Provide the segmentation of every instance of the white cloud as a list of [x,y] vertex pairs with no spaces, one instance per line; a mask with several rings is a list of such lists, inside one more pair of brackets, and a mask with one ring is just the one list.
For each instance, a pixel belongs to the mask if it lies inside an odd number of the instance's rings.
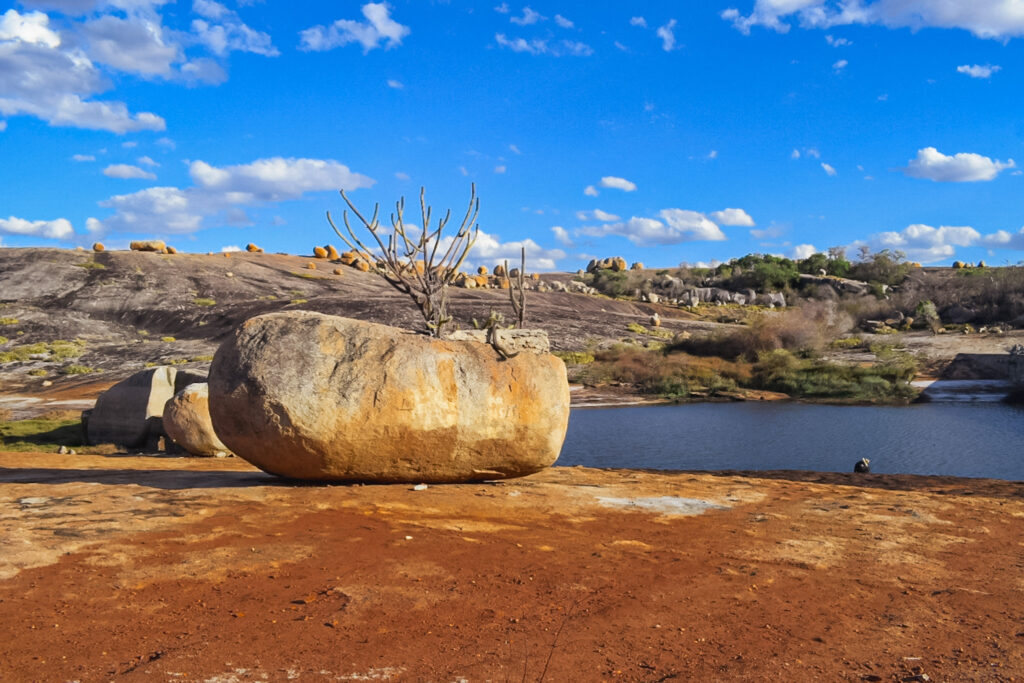
[[374,181],[333,160],[269,158],[243,165],[216,167],[202,161],[191,162],[189,169],[195,186],[184,189],[173,187],[153,187],[131,194],[114,196],[100,203],[101,207],[114,209],[114,215],[94,223],[97,232],[146,233],[155,234],[189,233],[200,229],[207,218],[222,215],[225,222],[237,220],[239,207],[300,198],[304,193],[339,189],[354,190],[371,186]]
[[512,267],[520,262],[521,250],[525,249],[527,271],[548,271],[556,269],[558,260],[565,258],[565,252],[560,249],[544,249],[531,239],[507,242],[502,243],[497,235],[492,235],[481,230],[471,253],[472,265],[501,263],[507,259]]
[[523,8],[521,17],[514,16],[509,18],[511,23],[521,26],[525,26],[535,24],[539,21],[546,19],[537,12],[527,6]]
[[505,34],[499,33],[495,35],[495,40],[498,45],[516,52],[526,53],[534,55],[540,55],[545,54],[557,57],[566,55],[577,56],[588,56],[593,54],[593,49],[587,44],[577,41],[564,40],[551,42],[545,39],[533,39],[528,41],[523,38],[508,38]]
[[743,209],[731,208],[727,208],[720,211],[711,212],[708,217],[719,225],[734,226],[753,227],[755,223],[752,217]]
[[32,221],[12,216],[5,219],[0,217],[0,233],[19,235],[27,235],[52,239],[65,239],[73,235],[73,229],[71,224],[68,220],[63,218],[47,221],[42,220]]
[[590,212],[586,211],[577,211],[576,214],[577,219],[582,221],[591,220],[591,219],[606,222],[617,221],[620,217],[616,215],[606,212],[600,209],[596,209]]
[[693,241],[722,241],[727,239],[721,229],[705,215],[698,212],[673,208],[662,210],[659,214],[660,220],[642,217],[633,217],[624,222],[608,223],[598,226],[586,226],[576,230],[577,234],[598,237],[613,235],[623,236],[639,246],[667,245]]
[[408,173],[400,172],[396,172],[394,175],[396,179],[404,181],[410,180],[411,178]]
[[76,154],[72,156],[73,160],[77,162],[88,162],[95,161],[96,157],[94,155]]
[[867,243],[875,249],[892,249],[904,252],[911,261],[930,262],[954,256],[956,247],[966,247],[974,245],[981,240],[981,236],[974,228],[966,226],[942,226],[937,228],[922,224],[914,224],[898,232],[893,231],[880,233],[869,238]]
[[601,178],[600,183],[601,187],[617,189],[628,192],[636,191],[637,187],[636,184],[624,178],[612,176],[606,176]]
[[1016,167],[1012,158],[1004,162],[996,160],[974,153],[959,153],[949,156],[942,154],[934,147],[928,147],[919,150],[916,158],[909,161],[904,173],[911,177],[927,179],[937,182],[969,182],[993,180],[1002,170]]
[[502,174],[506,173],[507,169],[508,168],[504,165],[498,165],[494,167],[494,173],[498,174]]
[[507,14],[511,11],[506,1],[500,4],[502,5],[494,7],[494,11],[503,14]]
[[171,139],[166,137],[162,137],[157,140],[155,144],[165,149],[172,150],[176,148],[176,143]]
[[88,41],[90,57],[119,71],[146,76],[170,77],[174,74],[173,64],[183,58],[181,47],[176,43],[166,41],[160,21],[139,17],[120,18],[113,15],[104,15],[96,19],[83,23],[82,32]]
[[595,197],[599,196],[599,192],[593,185],[589,185],[583,191],[584,195],[588,196]]
[[153,180],[157,176],[137,166],[126,164],[114,164],[106,167],[103,171],[103,175],[113,178],[124,179],[146,179]]
[[131,149],[137,147],[138,143],[137,141],[126,141],[121,144],[122,148],[127,149]]
[[203,17],[208,19],[215,20],[221,19],[232,14],[230,10],[222,4],[209,0],[193,0],[193,11]]
[[808,148],[804,152],[806,156],[815,158],[820,160],[820,152],[815,148]]
[[18,41],[29,44],[36,44],[51,48],[57,48],[61,43],[59,35],[49,28],[49,17],[41,12],[28,12],[23,15],[13,9],[8,9],[0,18],[0,40]]
[[837,175],[837,171],[834,167],[827,163],[822,162],[820,165],[825,172],[828,176],[833,177]]
[[30,115],[55,125],[123,133],[141,130],[163,130],[166,122],[160,117],[148,112],[131,114],[124,103],[113,101],[97,101],[89,98],[107,89],[109,85],[87,55],[79,47],[63,45],[58,34],[48,28],[49,19],[46,15],[35,12],[22,15],[15,10],[7,10],[0,21],[5,40],[0,40],[0,116]]
[[800,151],[798,149],[794,148],[790,154],[790,158],[794,159],[798,159],[802,156],[801,155]]
[[797,260],[805,259],[818,252],[818,250],[811,244],[801,244],[793,247],[790,253],[790,258]]
[[202,19],[193,20],[191,27],[197,41],[218,56],[223,56],[233,51],[247,52],[270,57],[279,56],[280,52],[273,46],[271,36],[264,32],[256,31],[240,21],[233,12],[222,24],[214,24]]
[[717,158],[719,153],[718,152],[718,151],[713,149],[705,156],[709,160],[713,160]]
[[144,165],[152,167],[158,167],[161,165],[154,161],[151,157],[147,156],[142,156],[137,159],[137,162]]
[[553,226],[551,230],[556,240],[557,241],[564,246],[569,247],[573,247],[573,242],[567,230],[561,226]]
[[676,19],[671,19],[670,21],[656,30],[656,35],[662,39],[662,47],[664,51],[670,51],[674,49],[676,44],[676,39],[674,33],[674,28],[677,23]]
[[840,59],[833,64],[831,67],[837,71],[840,71],[845,68],[848,64],[848,60],[844,59]]
[[7,127],[7,121],[3,120],[0,120],[0,132],[6,131]]
[[241,247],[234,245],[229,245],[221,247],[220,252],[223,253],[233,253],[242,251]]
[[519,148],[514,144],[510,144],[509,146],[509,150],[513,152],[513,153],[517,155],[521,155],[521,152]]
[[852,45],[851,41],[845,38],[836,38],[830,34],[825,36],[826,41],[830,46],[837,47],[847,46]]
[[390,16],[390,6],[386,3],[368,3],[362,6],[362,13],[367,21],[361,22],[353,20],[339,19],[328,27],[318,25],[300,32],[301,49],[308,51],[325,51],[354,42],[361,44],[365,55],[371,50],[380,47],[383,41],[386,50],[401,45],[402,41],[410,32],[410,28],[393,20]]
[[633,26],[644,27],[646,29],[647,25],[646,19],[642,16],[633,16],[630,20],[630,25]]
[[957,67],[957,72],[964,74],[977,79],[988,79],[995,73],[1001,70],[1001,67],[997,65],[962,65]]
[[566,29],[570,29],[574,27],[574,22],[566,18],[559,14],[556,14],[554,18],[555,23],[559,26]]
[[1024,250],[1024,226],[1018,232],[1012,233],[1002,230],[996,232],[985,236],[983,241],[987,245],[994,248],[999,248],[1019,250]]
[[405,87],[403,83],[397,80],[393,79],[388,79],[386,83],[389,88],[402,90]]
[[278,201],[297,198],[305,192],[343,189],[350,190],[369,187],[375,182],[366,176],[351,172],[348,167],[332,160],[275,157],[256,161],[249,164],[223,167],[214,167],[202,161],[195,161],[190,164],[189,171],[194,182],[201,188],[231,194],[245,195],[259,201]]
[[752,27],[761,26],[782,33],[788,32],[792,25],[786,20],[793,20],[804,29],[825,29],[835,26],[858,24],[876,24],[891,28],[953,28],[966,30],[981,38],[1006,39],[1024,34],[1024,14],[1017,0],[976,0],[965,2],[953,0],[859,0],[847,2],[834,2],[830,0],[756,0],[753,11],[745,17],[735,7],[723,11],[720,16],[731,23],[742,33],[749,34]]

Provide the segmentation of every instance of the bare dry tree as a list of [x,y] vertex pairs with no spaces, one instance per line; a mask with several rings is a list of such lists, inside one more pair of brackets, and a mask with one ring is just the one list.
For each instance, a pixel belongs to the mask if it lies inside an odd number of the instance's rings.
[[458,230],[453,237],[444,237],[442,233],[451,218],[450,209],[438,222],[436,228],[431,228],[432,208],[426,204],[424,187],[419,191],[422,222],[419,235],[410,235],[404,220],[405,201],[403,196],[396,204],[396,212],[391,214],[391,229],[383,229],[379,222],[379,204],[375,204],[372,217],[369,221],[359,212],[342,189],[340,193],[349,208],[376,242],[379,256],[358,237],[349,222],[348,211],[343,211],[343,221],[348,237],[339,230],[328,211],[327,218],[331,226],[344,243],[370,264],[372,270],[396,289],[410,297],[422,314],[429,335],[440,338],[444,336],[444,327],[453,321],[448,312],[448,287],[454,282],[465,259],[479,235],[479,227],[476,221],[479,209],[479,200],[475,195],[475,183],[471,188],[471,195],[467,211]]
[[521,250],[521,264],[515,276],[512,276],[512,271],[509,270],[508,261],[504,261],[505,276],[509,281],[509,293],[510,301],[516,320],[516,326],[520,329],[524,329],[525,309],[525,246]]

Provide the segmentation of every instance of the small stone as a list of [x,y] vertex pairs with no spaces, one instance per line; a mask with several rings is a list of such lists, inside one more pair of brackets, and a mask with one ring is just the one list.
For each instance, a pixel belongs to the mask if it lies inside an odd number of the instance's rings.
[[53,385],[53,384],[52,380],[45,380],[40,384],[44,387],[48,387]]
[[68,454],[68,449],[66,446],[62,445],[58,448],[57,454]]
[[414,492],[415,491],[420,491],[427,490],[429,485],[422,483],[413,487]]

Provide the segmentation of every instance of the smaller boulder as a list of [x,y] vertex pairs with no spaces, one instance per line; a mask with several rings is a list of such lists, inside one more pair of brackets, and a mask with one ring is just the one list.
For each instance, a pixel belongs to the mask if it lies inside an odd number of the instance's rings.
[[328,257],[328,253],[326,249],[319,246],[315,246],[313,252],[314,257],[320,259],[325,259]]
[[100,242],[95,242],[92,247],[94,252],[101,252],[105,251],[105,246]]
[[208,386],[205,382],[190,384],[165,403],[163,414],[163,426],[167,436],[186,451],[194,456],[223,457],[229,454],[228,448],[222,443],[215,433],[210,416]]
[[161,240],[141,240],[139,241],[132,241],[130,244],[130,250],[135,251],[165,253],[167,248],[165,242]]

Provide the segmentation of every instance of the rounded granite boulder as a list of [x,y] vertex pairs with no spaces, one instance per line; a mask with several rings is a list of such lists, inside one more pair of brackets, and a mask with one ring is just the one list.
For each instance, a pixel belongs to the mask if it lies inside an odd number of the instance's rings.
[[208,383],[202,382],[186,386],[165,403],[162,420],[165,432],[176,444],[192,455],[220,457],[228,454],[228,448],[218,439],[211,422],[208,395]]
[[551,465],[557,458],[566,433],[569,414],[569,392],[564,363],[553,355],[524,350],[506,359],[486,342],[440,340],[382,325],[304,311],[265,314],[246,321],[217,351],[209,375],[210,413],[218,437],[234,453],[271,474],[310,480],[443,483],[522,477]]

